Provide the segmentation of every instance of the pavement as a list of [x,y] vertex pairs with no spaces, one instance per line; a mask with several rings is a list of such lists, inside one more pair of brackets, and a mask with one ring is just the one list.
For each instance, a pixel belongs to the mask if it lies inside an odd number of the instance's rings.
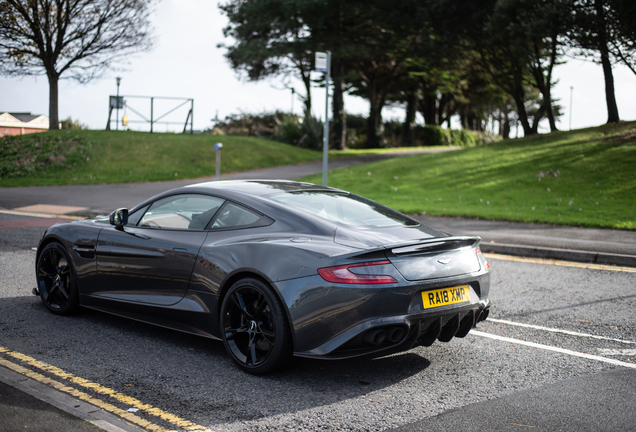
[[[633,371],[618,371],[611,374],[595,375],[515,394],[511,396],[462,408],[400,428],[399,431],[436,430],[507,430],[527,426],[543,430],[577,430],[564,427],[568,419],[577,419],[579,425],[589,425],[578,430],[626,430],[633,428],[633,424],[606,428],[594,428],[594,419],[586,411],[585,406],[604,406],[608,409],[630,409],[635,397],[636,379]],[[479,235],[482,239],[482,250],[491,253],[621,266],[636,267],[636,232],[604,229],[595,229],[470,219],[415,216],[421,222],[439,230],[459,235]],[[149,183],[0,188],[0,212],[8,216],[0,219],[0,239],[17,229],[43,227],[70,217],[83,217],[109,213],[116,208],[125,207],[129,208],[150,197],[169,189],[198,182],[213,181],[213,176],[199,179]],[[18,430],[56,431],[101,429],[110,431],[137,430],[114,417],[98,418],[103,415],[99,410],[77,410],[74,400],[49,388],[47,396],[24,376],[12,376],[10,371],[0,366],[0,432]],[[220,179],[295,179],[322,172],[322,161],[239,173],[222,175]],[[412,155],[414,151],[378,155],[366,155],[330,160],[330,170],[389,158]],[[615,379],[620,392],[610,395],[599,395],[594,390],[594,379]],[[588,386],[590,390],[586,401],[571,400],[561,395],[566,394],[568,386]],[[537,416],[536,404],[539,400],[552,415]],[[499,421],[501,413],[511,413],[516,422]],[[535,403],[533,410],[527,408]]]

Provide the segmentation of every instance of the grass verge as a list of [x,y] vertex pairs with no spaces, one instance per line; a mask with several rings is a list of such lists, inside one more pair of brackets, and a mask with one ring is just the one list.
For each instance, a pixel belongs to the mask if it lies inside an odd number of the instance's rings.
[[[333,171],[329,175],[329,185],[366,196],[405,213],[424,213],[428,215],[470,217],[503,220],[636,230],[636,121],[566,132],[558,132],[445,153],[421,155],[395,159]],[[321,183],[321,176],[308,176],[305,181]]]
[[223,142],[222,159],[222,173],[228,173],[319,160],[322,153],[259,138],[245,137],[134,132],[130,131],[70,131],[62,130],[21,136],[0,138],[0,187],[140,182],[193,178],[215,175],[215,156],[214,143]]

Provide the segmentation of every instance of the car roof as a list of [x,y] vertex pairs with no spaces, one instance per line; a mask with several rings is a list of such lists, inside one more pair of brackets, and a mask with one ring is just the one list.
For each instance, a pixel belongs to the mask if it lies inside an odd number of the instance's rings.
[[335,188],[309,183],[284,180],[230,180],[228,181],[218,181],[199,183],[186,186],[184,188],[201,188],[210,189],[210,192],[215,191],[230,191],[250,195],[263,196],[279,192],[323,191],[340,192],[346,192]]

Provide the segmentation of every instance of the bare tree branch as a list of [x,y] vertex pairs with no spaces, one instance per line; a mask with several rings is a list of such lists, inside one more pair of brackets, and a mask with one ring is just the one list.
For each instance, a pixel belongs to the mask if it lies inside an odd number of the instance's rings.
[[153,0],[0,0],[0,75],[13,76],[47,74],[50,87],[50,123],[52,129],[57,129],[58,120],[57,81],[63,76],[85,83],[97,77],[130,54],[150,49],[153,44],[149,19],[150,10]]

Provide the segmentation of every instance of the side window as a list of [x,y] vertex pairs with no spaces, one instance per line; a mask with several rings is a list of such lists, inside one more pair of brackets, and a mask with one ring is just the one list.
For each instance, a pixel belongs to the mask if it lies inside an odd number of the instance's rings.
[[133,226],[137,225],[137,224],[148,208],[150,206],[148,205],[140,209],[129,215],[128,221],[128,225]]
[[231,203],[226,204],[216,218],[211,228],[233,228],[251,225],[257,222],[261,217],[261,216],[240,206]]
[[208,224],[225,200],[220,198],[196,194],[182,194],[168,197],[155,201],[141,219],[138,226],[157,228],[202,230]]

